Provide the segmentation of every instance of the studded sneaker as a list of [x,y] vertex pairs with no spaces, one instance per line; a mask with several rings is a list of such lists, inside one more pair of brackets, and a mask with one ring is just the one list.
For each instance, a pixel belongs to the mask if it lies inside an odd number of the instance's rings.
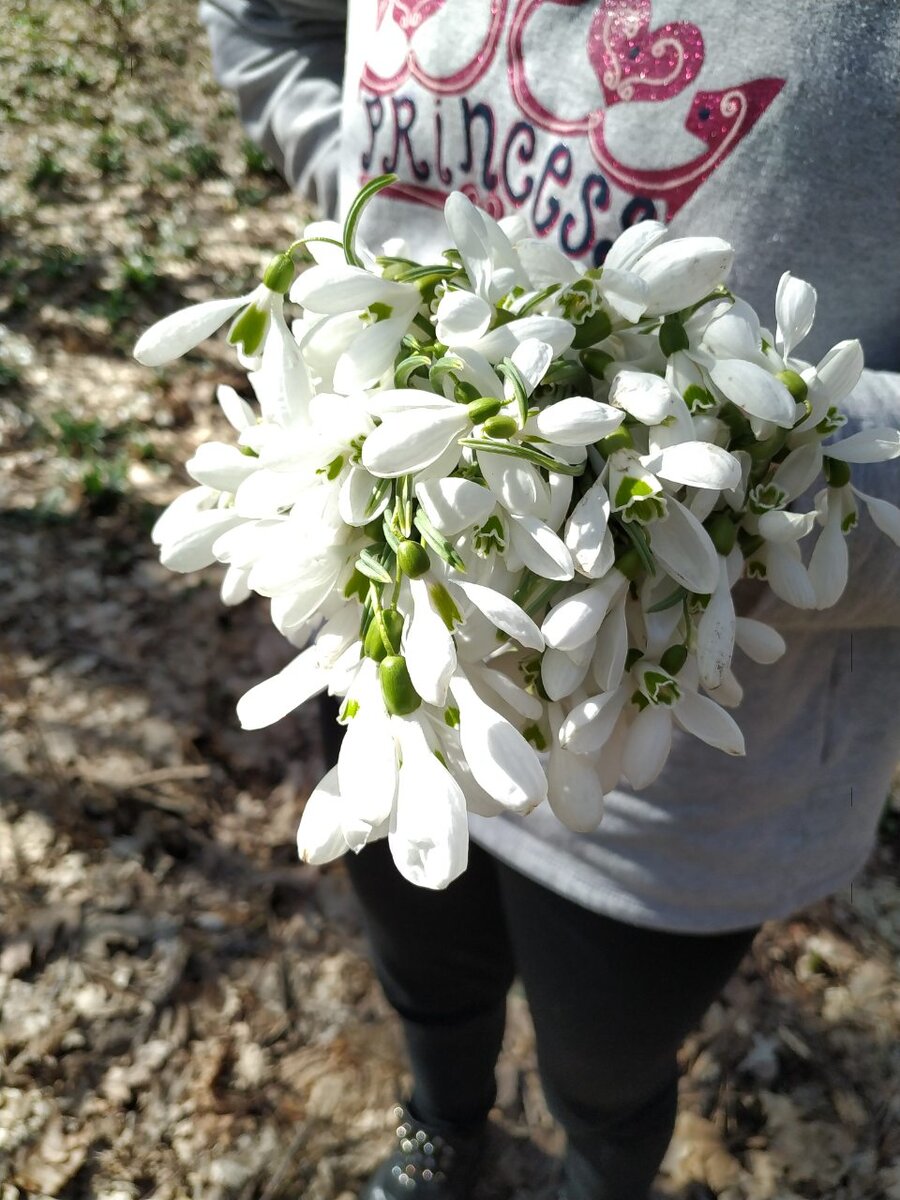
[[470,1200],[482,1166],[485,1137],[483,1132],[460,1136],[432,1134],[415,1120],[406,1108],[398,1105],[393,1111],[396,1121],[397,1150],[381,1164],[360,1194],[359,1200]]

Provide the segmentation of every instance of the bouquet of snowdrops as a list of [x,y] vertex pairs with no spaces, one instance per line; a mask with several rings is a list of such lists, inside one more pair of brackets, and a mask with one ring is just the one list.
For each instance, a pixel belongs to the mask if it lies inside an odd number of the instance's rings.
[[[449,247],[439,263],[416,263],[391,244],[378,256],[359,241],[356,226],[367,201],[391,176],[364,187],[342,227],[319,221],[270,265],[253,293],[196,305],[162,320],[139,339],[135,355],[148,366],[175,359],[232,318],[229,339],[249,373],[254,403],[223,386],[217,395],[235,442],[202,444],[186,468],[196,485],[173,502],[153,529],[165,565],[179,572],[225,563],[222,600],[235,605],[254,592],[270,598],[273,623],[301,652],[279,674],[253,687],[237,704],[241,725],[253,730],[275,722],[324,689],[342,700],[339,719],[346,729],[338,761],[306,804],[297,837],[302,859],[319,864],[386,836],[399,871],[413,883],[440,889],[466,868],[468,814],[527,813],[546,800],[566,826],[587,833],[602,820],[603,794],[623,779],[640,790],[663,771],[675,727],[731,755],[744,754],[743,737],[730,711],[742,696],[731,666],[735,645],[756,662],[773,663],[786,647],[773,627],[735,615],[731,590],[743,575],[765,580],[779,598],[801,608],[827,608],[839,599],[849,571],[846,543],[861,501],[878,527],[900,544],[900,511],[853,488],[850,465],[900,456],[899,432],[874,428],[832,441],[845,421],[838,408],[858,380],[864,363],[858,341],[843,341],[814,366],[795,358],[795,348],[812,326],[816,296],[812,286],[785,273],[776,291],[774,336],[725,284],[734,251],[717,237],[671,238],[663,224],[646,220],[619,236],[601,269],[587,269],[521,230],[515,217],[497,223],[456,192],[445,203]],[[806,512],[789,507],[821,477],[824,483]],[[294,260],[310,255],[315,263],[298,275]],[[284,310],[287,297],[297,308],[290,326]]]

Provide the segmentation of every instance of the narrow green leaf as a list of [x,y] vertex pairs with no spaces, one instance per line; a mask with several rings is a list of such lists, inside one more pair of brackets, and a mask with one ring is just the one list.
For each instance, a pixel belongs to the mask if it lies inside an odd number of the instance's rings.
[[419,530],[424,541],[448,564],[461,571],[465,571],[465,564],[454,548],[447,540],[432,524],[422,509],[418,508],[415,514],[414,523]]
[[380,191],[394,183],[399,177],[395,174],[385,174],[369,181],[360,191],[352,202],[344,224],[342,244],[347,265],[363,268],[363,264],[356,252],[355,245],[357,227],[364,211],[370,200]]
[[579,476],[583,474],[586,468],[586,461],[576,465],[568,464],[544,454],[528,445],[474,438],[460,438],[459,444],[501,455],[516,457],[560,474]]

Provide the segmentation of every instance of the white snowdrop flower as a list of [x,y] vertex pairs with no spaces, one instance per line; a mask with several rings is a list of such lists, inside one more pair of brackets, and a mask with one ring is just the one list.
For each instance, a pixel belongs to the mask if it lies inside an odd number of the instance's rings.
[[340,350],[333,367],[332,385],[336,391],[347,394],[375,385],[393,364],[399,346],[421,304],[421,295],[414,284],[384,279],[364,269],[344,264],[331,263],[312,267],[300,275],[291,289],[291,300],[318,315],[345,317],[349,311],[358,317],[355,331],[352,323],[342,321],[341,332],[350,337]]
[[534,419],[534,425],[539,434],[547,440],[563,446],[583,446],[597,441],[615,431],[621,425],[625,414],[609,405],[584,397],[573,396],[556,402],[541,410]]
[[604,798],[599,776],[593,764],[583,756],[572,753],[560,744],[558,736],[562,720],[562,712],[557,704],[551,704],[548,711],[551,727],[548,776],[548,801],[553,814],[572,832],[587,833],[594,831],[602,820],[604,809]]
[[597,635],[594,655],[591,664],[591,672],[598,687],[603,691],[614,691],[619,685],[624,675],[629,646],[629,641],[626,612],[626,597],[624,593],[622,599],[612,606],[604,618]]
[[337,765],[329,770],[316,787],[306,802],[297,833],[297,846],[300,860],[315,866],[330,862],[344,854],[350,848],[343,834],[341,819],[341,799],[338,786],[338,769]]
[[815,608],[822,609],[832,607],[839,599],[846,587],[849,570],[849,556],[843,524],[845,510],[842,500],[842,489],[827,488],[817,499],[817,504],[824,512],[824,522],[822,531],[811,554],[807,571],[815,596]]
[[581,687],[588,675],[594,648],[590,641],[567,651],[551,648],[546,649],[541,660],[541,683],[548,697],[555,702],[571,696]]
[[652,316],[682,310],[704,298],[728,276],[734,257],[733,248],[721,239],[710,237],[688,237],[659,242],[647,248],[630,268],[648,285],[648,301],[645,315]]
[[508,811],[526,813],[542,802],[547,796],[547,779],[536,752],[517,729],[481,700],[464,674],[458,670],[451,683],[451,690],[459,710],[459,734],[462,750],[474,778],[487,793]]
[[636,420],[647,425],[661,425],[674,415],[677,395],[665,380],[651,373],[623,368],[618,370],[610,388],[609,399],[611,405],[621,408]]
[[816,608],[816,592],[802,559],[801,551],[795,539],[783,542],[767,541],[748,562],[748,573],[752,577],[765,579],[776,596],[791,606],[803,609]]
[[274,676],[256,685],[241,697],[237,706],[237,714],[242,728],[255,730],[269,726],[279,720],[324,689],[328,681],[328,671],[320,664],[318,647],[311,645]]
[[887,461],[900,457],[900,430],[884,427],[875,427],[862,430],[836,442],[821,446],[823,454],[829,458],[851,464],[861,464]]
[[540,629],[548,646],[558,650],[571,651],[593,640],[612,605],[622,597],[628,585],[628,579],[614,567],[607,575],[588,587],[560,601],[550,609]]
[[869,495],[851,485],[851,489],[854,495],[863,501],[870,517],[877,528],[889,538],[895,545],[900,546],[900,508],[880,498]]
[[655,452],[641,457],[641,463],[647,470],[663,480],[684,486],[718,491],[735,489],[741,482],[741,464],[727,450],[706,441],[684,441],[666,446]]
[[134,357],[145,366],[160,366],[179,358],[216,332],[228,319],[258,299],[257,290],[237,297],[206,301],[180,310],[164,318],[152,326],[138,339],[133,351]]
[[348,722],[340,748],[337,767],[339,788],[342,800],[342,832],[350,848],[357,852],[370,842],[386,835],[394,809],[399,771],[397,751],[391,719],[386,712],[375,682],[373,670],[368,669],[358,685],[358,711]]
[[696,651],[700,680],[705,687],[714,688],[720,686],[726,670],[730,667],[734,648],[736,632],[736,617],[725,557],[719,557],[719,580],[711,595],[708,603],[696,626]]
[[650,705],[636,715],[627,734],[623,751],[622,769],[631,786],[640,792],[654,782],[660,775],[670,752],[672,740],[673,718],[669,708]]
[[213,546],[222,534],[242,523],[242,519],[230,505],[221,503],[229,499],[213,488],[201,486],[189,490],[174,500],[157,520],[151,532],[152,541],[160,547],[160,562],[169,569],[181,573],[197,570],[210,565],[215,561]]
[[499,591],[485,585],[468,581],[458,576],[453,576],[451,583],[453,588],[459,590],[497,629],[501,630],[525,647],[537,650],[543,649],[544,641],[540,629],[522,608],[511,599]]
[[609,524],[611,505],[610,499],[602,480],[598,478],[579,500],[568,519],[565,530],[564,541],[572,556],[576,570],[590,578],[600,578],[611,569],[615,556],[615,547]]
[[766,368],[754,363],[739,359],[721,359],[709,371],[709,377],[713,384],[724,396],[749,417],[787,429],[792,428],[797,418],[797,404],[785,384]]
[[783,656],[787,648],[784,639],[775,629],[763,622],[747,617],[737,617],[735,625],[735,643],[752,661],[766,665],[773,663]]
[[443,619],[432,605],[428,582],[423,578],[409,579],[412,610],[403,638],[403,651],[413,686],[426,703],[438,706],[444,705],[450,680],[457,667],[457,655],[454,640]]
[[559,734],[560,744],[576,754],[593,754],[602,750],[610,737],[633,689],[626,683],[613,690],[605,691],[587,698],[572,707],[563,722]]
[[653,523],[650,529],[650,543],[653,556],[674,580],[689,591],[701,594],[709,594],[714,590],[718,577],[718,556],[709,534],[688,509],[672,497],[668,497],[665,516]]
[[814,321],[817,298],[816,289],[808,283],[785,272],[780,278],[776,292],[775,307],[777,327],[776,334],[776,349],[786,359],[791,355],[793,348],[803,340],[809,332]]
[[429,743],[422,722],[415,715],[408,717],[391,717],[391,724],[401,755],[396,800],[390,822],[388,842],[396,868],[410,883],[436,890],[445,888],[466,869],[468,858],[468,827],[465,795],[460,786]]

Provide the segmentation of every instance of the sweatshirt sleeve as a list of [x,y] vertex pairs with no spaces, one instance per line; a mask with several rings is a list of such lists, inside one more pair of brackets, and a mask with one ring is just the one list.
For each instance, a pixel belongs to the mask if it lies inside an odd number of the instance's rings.
[[[858,500],[858,526],[848,537],[849,573],[847,588],[834,608],[818,611],[794,609],[778,600],[769,590],[758,586],[746,587],[750,602],[744,613],[771,623],[782,630],[801,629],[807,632],[845,629],[900,627],[900,549],[875,526],[862,500]],[[900,428],[900,372],[865,370],[852,394],[839,406],[848,415],[848,424],[836,435],[839,440],[862,429],[876,427]],[[862,492],[900,507],[900,460],[852,465],[852,484]],[[799,510],[809,509],[820,483],[792,506]],[[803,556],[808,562],[808,549]]]
[[263,149],[296,192],[326,215],[333,216],[337,211],[341,94],[346,32],[347,0],[201,0],[198,11],[210,37],[215,75],[221,84],[235,94],[240,117],[250,137]]

